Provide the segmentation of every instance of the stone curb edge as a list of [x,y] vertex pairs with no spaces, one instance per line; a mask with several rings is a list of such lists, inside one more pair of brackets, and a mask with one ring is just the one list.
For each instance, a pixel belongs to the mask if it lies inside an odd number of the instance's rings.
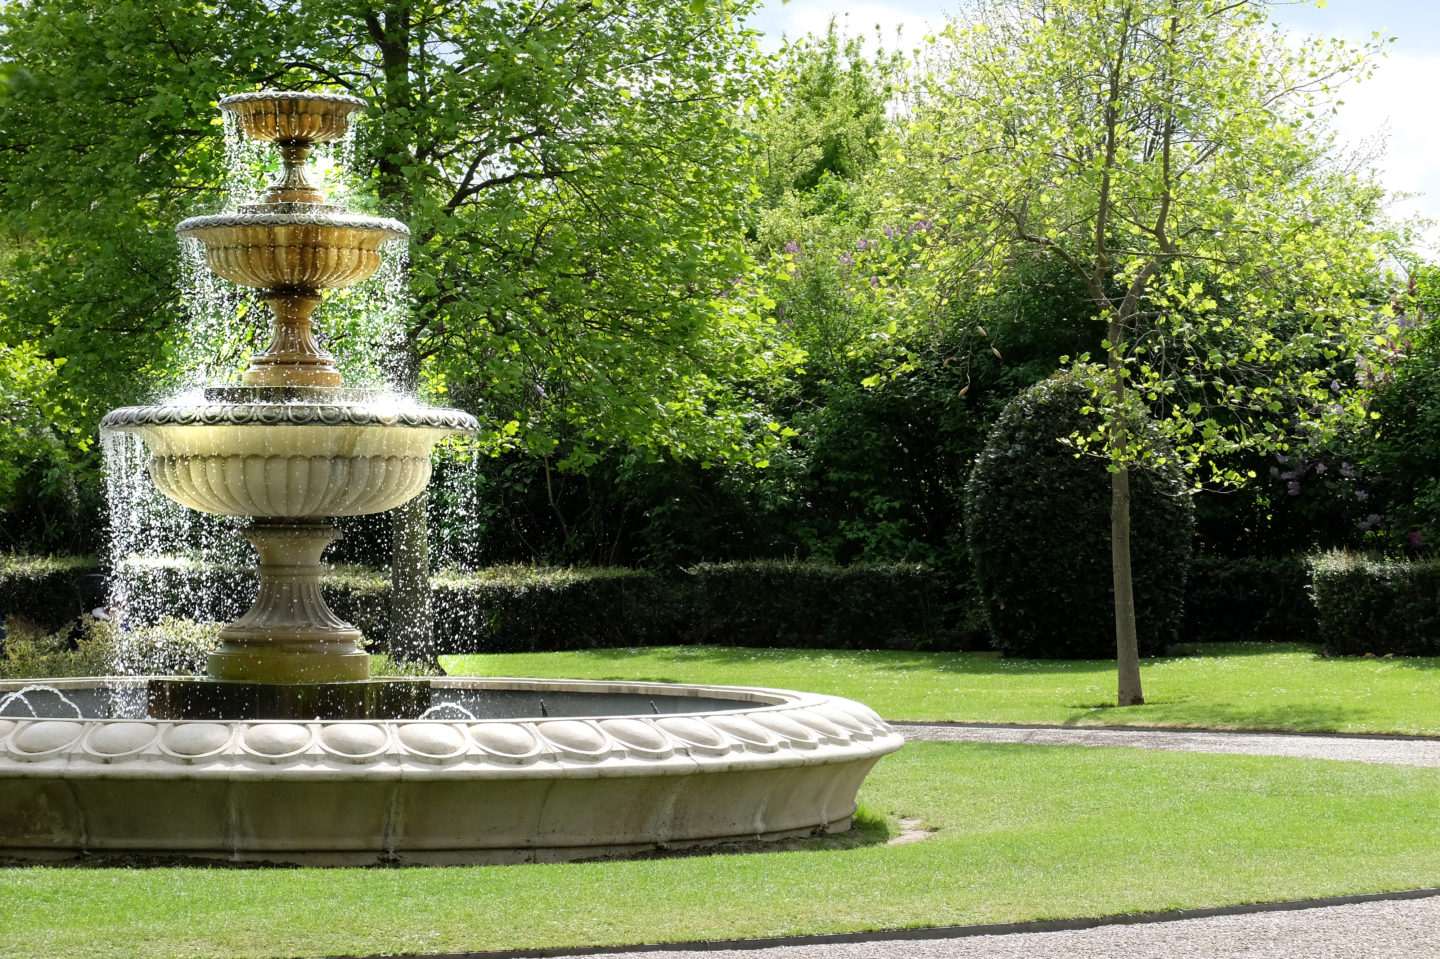
[[[1166,910],[1105,916],[973,925],[886,929],[844,933],[566,948],[551,948],[418,954],[411,959],[553,959],[622,953],[673,952],[705,952],[794,946],[959,938],[994,935],[1072,931],[1118,925],[1129,925],[1275,912],[1284,912],[1373,902],[1414,900],[1440,896],[1440,888],[1424,888],[1385,893],[1361,894],[1188,909]],[[360,956],[348,955],[331,959],[379,959],[374,955]]]
[[886,720],[889,725],[898,729],[913,728],[1004,729],[1087,733],[1126,732],[1148,732],[1218,736],[1294,737],[1335,740],[1440,742],[1440,736],[1397,733],[1338,733],[1318,731],[1266,730],[1258,729],[1218,729],[1202,727],[1184,727],[1133,725],[1062,725],[1058,724],[958,721]]

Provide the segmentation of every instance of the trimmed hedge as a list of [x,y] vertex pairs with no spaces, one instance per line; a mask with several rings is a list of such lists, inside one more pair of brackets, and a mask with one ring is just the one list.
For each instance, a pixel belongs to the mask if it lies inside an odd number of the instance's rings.
[[[1111,571],[1110,474],[1102,458],[1079,455],[1059,439],[1093,430],[1094,421],[1080,412],[1092,401],[1089,387],[1074,373],[1064,373],[1030,387],[1012,400],[997,420],[966,484],[965,530],[994,645],[1008,655],[1044,659],[1101,659],[1115,656],[1113,580]],[[1141,656],[1157,655],[1178,638],[1191,546],[1193,507],[1182,470],[1173,461],[1159,468],[1130,470],[1132,575]],[[1162,442],[1156,430],[1150,442]]]
[[945,650],[967,648],[964,635],[952,623],[948,603],[955,587],[933,570],[913,563],[840,566],[811,562],[764,561],[760,562],[697,565],[672,586],[681,627],[678,636],[659,641],[753,647]]
[[1199,554],[1193,556],[1186,588],[1182,636],[1188,642],[1266,641],[1317,642],[1318,628],[1316,611],[1310,590],[1311,577],[1310,558],[1300,555],[1269,557],[1221,557]]
[[[762,561],[745,563],[702,564],[673,576],[623,568],[543,569],[512,567],[435,580],[436,636],[441,653],[534,651],[678,644],[712,644],[755,647],[955,649],[960,637],[945,622],[951,585],[926,567],[899,565],[834,566],[829,564]],[[366,636],[383,636],[384,615],[376,617]],[[342,616],[342,602],[333,603]]]
[[0,615],[8,619],[14,616],[22,617],[49,631],[57,630],[87,611],[89,598],[81,595],[82,577],[100,574],[100,564],[94,557],[44,556],[0,554]]
[[1329,553],[1317,558],[1313,564],[1313,592],[1318,615],[1319,638],[1330,655],[1383,655],[1440,656],[1440,560],[1389,560],[1343,553]]
[[[964,628],[975,616],[956,604],[957,587],[938,572],[919,565],[841,566],[812,562],[765,561],[700,565],[670,576],[623,568],[556,569],[502,566],[468,574],[439,573],[433,581],[436,633],[442,653],[553,650],[681,643],[814,648],[892,648],[938,650],[985,648],[989,639]],[[1231,558],[1195,555],[1187,583],[1182,638],[1194,642],[1249,640],[1318,642],[1316,608],[1310,593],[1310,560],[1304,556]],[[244,612],[253,598],[256,580],[249,569],[216,565],[203,571],[195,564],[177,560],[130,569],[129,624],[149,627],[172,615],[227,622]],[[82,608],[80,578],[99,574],[93,558],[0,556],[0,611],[54,632],[74,622]],[[389,618],[387,574],[362,567],[338,566],[325,575],[325,596],[339,615],[358,626],[376,648],[384,647]]]
[[[974,639],[950,621],[965,622],[964,611],[954,609],[955,585],[940,574],[921,565],[835,565],[811,562],[764,561],[699,565],[671,575],[619,567],[564,569],[497,567],[473,573],[438,573],[431,582],[438,653],[520,652],[690,643],[805,648],[890,648],[938,650],[976,647]],[[150,627],[169,617],[228,622],[243,613],[255,597],[255,574],[244,568],[169,560],[128,568],[126,623],[132,627]],[[325,598],[337,614],[359,628],[373,649],[384,650],[389,626],[389,584],[386,572],[340,565],[325,575]],[[44,600],[49,594],[38,590],[33,599]],[[13,611],[31,615],[21,604]]]
[[660,644],[666,634],[673,638],[673,611],[662,582],[650,573],[624,568],[541,569],[530,567],[501,567],[470,574],[437,577],[433,585],[436,641],[440,653],[466,653],[544,651]]

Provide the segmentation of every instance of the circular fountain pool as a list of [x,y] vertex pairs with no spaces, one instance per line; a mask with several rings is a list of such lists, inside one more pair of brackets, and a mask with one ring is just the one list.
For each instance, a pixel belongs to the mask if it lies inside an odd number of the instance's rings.
[[866,706],[838,697],[771,689],[634,682],[444,678],[405,682],[403,719],[162,719],[147,715],[148,680],[56,679],[9,700],[24,684],[0,684],[0,856],[47,859],[94,855],[151,855],[344,865],[384,862],[487,863],[566,860],[749,839],[819,834],[848,829],[859,784],[877,760],[904,741]]

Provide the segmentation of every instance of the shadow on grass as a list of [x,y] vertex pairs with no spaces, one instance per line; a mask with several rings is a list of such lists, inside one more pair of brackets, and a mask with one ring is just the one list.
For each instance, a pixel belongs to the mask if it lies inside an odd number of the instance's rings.
[[1172,647],[1168,658],[1217,657],[1226,658],[1291,653],[1307,653],[1314,660],[1332,660],[1336,662],[1354,662],[1365,661],[1400,666],[1408,669],[1431,670],[1440,669],[1440,656],[1397,656],[1387,659],[1382,656],[1325,656],[1322,645],[1291,642],[1218,642],[1214,643],[1180,643]]
[[1318,644],[1278,641],[1274,642],[1238,641],[1234,642],[1183,642],[1171,646],[1165,659],[1200,657],[1236,657],[1270,655],[1290,653],[1304,653],[1321,659],[1321,648]]
[[[983,652],[948,653],[891,651],[687,646],[598,649],[570,651],[574,655],[582,655],[597,661],[633,662],[637,654],[663,648],[668,651],[668,658],[678,665],[692,663],[723,667],[753,667],[760,664],[804,666],[816,659],[851,658],[871,669],[903,673],[922,670],[982,675],[1016,674],[1081,674],[1113,672],[1115,662],[1099,660],[1039,660],[1005,659]],[[605,679],[634,679],[633,674],[618,674]],[[668,678],[662,681],[685,681]]]
[[[570,859],[572,863],[765,854],[785,852],[843,851],[886,845],[902,828],[887,818],[862,807],[853,818],[851,828],[844,832],[770,840],[740,840],[703,845],[668,848],[663,846],[630,854]],[[383,861],[363,866],[316,866],[274,861],[245,861],[161,855],[88,854],[74,859],[35,861],[0,856],[0,869],[26,868],[103,870],[108,869],[142,870],[155,869],[228,870],[281,869],[338,869],[477,868],[463,864],[437,866]],[[530,862],[513,865],[535,865]]]
[[[689,663],[720,667],[751,667],[764,664],[804,666],[817,659],[852,659],[873,670],[903,673],[919,670],[978,675],[1073,675],[1110,674],[1115,668],[1114,660],[1037,660],[1004,658],[992,652],[960,652],[952,653],[825,649],[682,646],[606,648],[570,651],[599,662],[628,662],[655,649],[666,649],[668,659],[678,665]],[[1300,653],[1316,660],[1324,658],[1319,645],[1289,642],[1227,642],[1223,643],[1182,643],[1172,647],[1167,656],[1143,659],[1142,666],[1151,667],[1179,660],[1210,658],[1238,658]],[[1440,669],[1440,657],[1397,657],[1384,662],[1411,669]],[[635,678],[630,674],[618,673],[605,679]],[[683,681],[667,676],[664,681]]]
[[1440,669],[1440,657],[1397,657],[1389,660],[1382,660],[1387,664],[1399,666],[1403,668],[1428,671]]
[[1314,706],[1298,704],[1237,709],[1215,704],[1173,704],[1157,701],[1147,705],[1121,708],[1111,704],[1096,704],[1066,717],[1061,724],[1068,727],[1088,727],[1121,725],[1284,732],[1340,732],[1350,724],[1363,725],[1369,714],[1365,711],[1328,705]]
[[743,840],[712,845],[653,850],[622,857],[603,857],[597,860],[583,861],[610,861],[616,859],[638,859],[642,860],[703,857],[715,855],[749,855],[788,852],[843,851],[885,845],[899,832],[899,827],[883,816],[862,809],[854,815],[852,827],[843,833],[832,833],[815,836],[772,840]]

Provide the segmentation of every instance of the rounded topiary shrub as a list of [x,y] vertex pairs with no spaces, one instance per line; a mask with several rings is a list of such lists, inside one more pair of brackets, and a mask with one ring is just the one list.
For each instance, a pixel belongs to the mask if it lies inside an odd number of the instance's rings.
[[[1009,655],[1037,658],[1089,659],[1115,657],[1110,511],[1112,480],[1102,457],[1077,454],[1059,439],[1094,430],[1097,420],[1080,412],[1091,402],[1091,392],[1076,374],[1066,372],[1031,387],[1012,400],[995,423],[966,483],[965,519],[967,538],[994,645]],[[1140,655],[1159,655],[1177,636],[1191,551],[1193,509],[1182,470],[1173,461],[1160,468],[1131,469],[1131,554]],[[1157,429],[1150,442],[1162,442]]]

